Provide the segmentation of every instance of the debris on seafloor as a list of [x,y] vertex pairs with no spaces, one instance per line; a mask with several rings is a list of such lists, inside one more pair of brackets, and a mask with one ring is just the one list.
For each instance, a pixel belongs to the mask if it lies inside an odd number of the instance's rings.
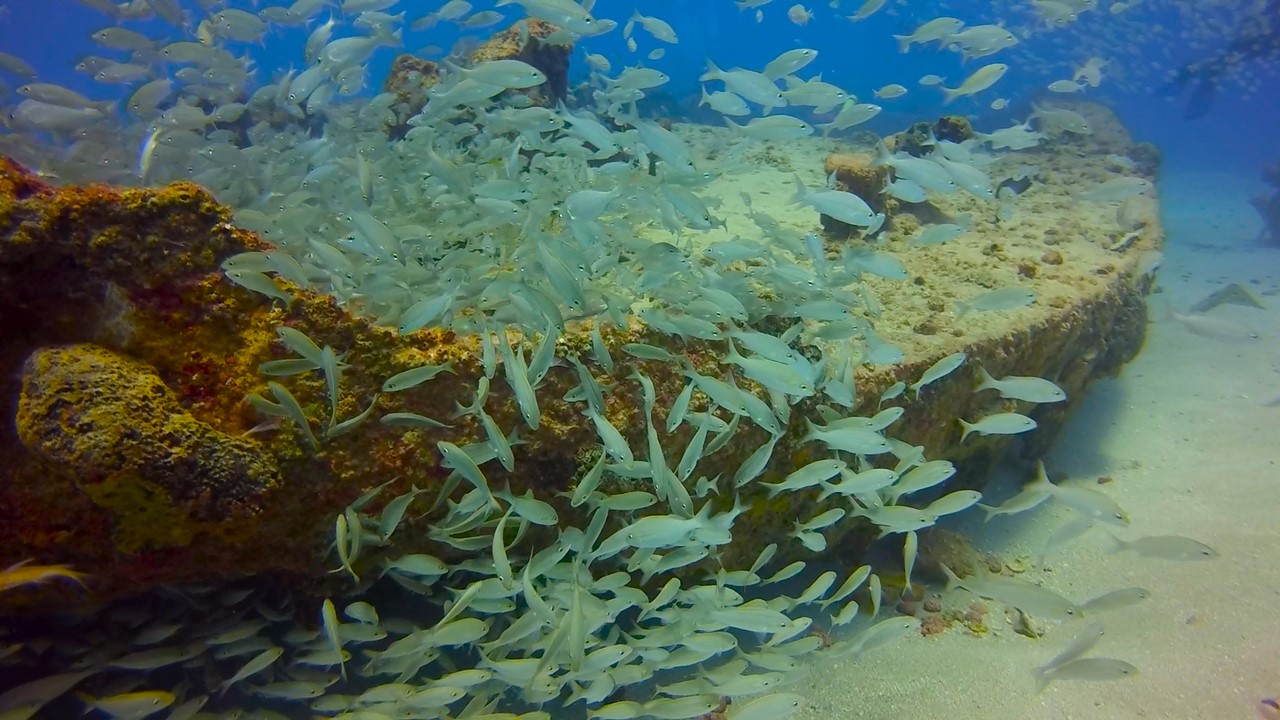
[[1192,334],[1226,343],[1244,343],[1256,340],[1260,337],[1253,329],[1230,318],[1211,313],[1195,312],[1181,313],[1166,305],[1166,318],[1175,321]]
[[1222,304],[1231,304],[1260,309],[1266,309],[1258,295],[1240,283],[1229,283],[1191,306],[1189,313],[1205,313]]

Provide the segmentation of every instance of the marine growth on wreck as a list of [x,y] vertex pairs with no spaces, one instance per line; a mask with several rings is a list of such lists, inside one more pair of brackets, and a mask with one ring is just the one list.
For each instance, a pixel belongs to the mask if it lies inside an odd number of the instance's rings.
[[[1159,153],[1134,139],[1104,104],[1072,96],[1105,83],[1110,67],[1102,56],[1007,100],[1008,73],[1049,71],[1009,63],[1097,10],[1094,3],[1038,2],[1010,16],[940,5],[934,13],[883,0],[810,8],[758,1],[707,3],[743,22],[792,34],[807,22],[886,23],[906,53],[932,45],[971,62],[912,84],[875,76],[839,86],[828,46],[782,46],[768,61],[740,67],[730,47],[704,41],[692,12],[551,0],[412,2],[408,0],[80,0],[95,20],[94,53],[78,60],[93,92],[50,81],[35,60],[0,52],[7,133],[0,137],[0,302],[4,303],[5,433],[0,503],[0,607],[6,615],[0,717],[101,717],[570,718],[781,718],[805,711],[795,680],[830,657],[860,659],[938,627],[894,608],[943,581],[1044,622],[1066,622],[1143,598],[1078,598],[992,568],[939,526],[958,513],[1013,514],[1056,501],[1088,524],[1128,525],[1128,516],[1102,491],[1055,483],[1042,465],[1020,494],[996,506],[982,502],[986,475],[1011,446],[1036,459],[1086,387],[1137,353],[1162,236],[1154,196]],[[1086,656],[1092,624],[1071,649],[1037,671],[1037,680],[1120,679],[1136,669],[1124,660]],[[1214,552],[1190,538],[1134,538],[1130,550],[1194,560]],[[293,50],[269,65],[259,55],[279,45]],[[693,72],[688,54],[711,57]]]

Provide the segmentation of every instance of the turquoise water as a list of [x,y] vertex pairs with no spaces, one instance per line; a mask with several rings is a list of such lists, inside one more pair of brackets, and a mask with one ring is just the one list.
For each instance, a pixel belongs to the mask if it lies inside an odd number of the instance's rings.
[[[439,328],[484,339],[459,411],[466,437],[421,414],[380,420],[411,433],[455,481],[440,500],[401,488],[326,509],[328,584],[311,593],[271,588],[271,578],[150,591],[82,615],[7,626],[0,717],[121,717],[845,717],[876,717],[965,706],[974,718],[1098,711],[1100,717],[1134,717],[1124,687],[1145,698],[1170,692],[1190,669],[1161,644],[1114,628],[1192,626],[1211,610],[1168,604],[1256,578],[1266,586],[1264,491],[1212,492],[1196,482],[1210,463],[1257,478],[1274,421],[1274,315],[1239,307],[1163,320],[1139,366],[1170,385],[1099,384],[1046,458],[1053,486],[1033,482],[1035,457],[1009,457],[995,485],[975,477],[948,488],[954,465],[894,437],[915,417],[910,399],[977,374],[976,359],[952,355],[867,410],[853,368],[893,367],[903,352],[951,353],[942,341],[894,334],[875,294],[907,276],[905,244],[880,200],[825,186],[817,165],[828,151],[877,152],[876,140],[947,113],[964,115],[979,132],[1017,131],[1033,138],[1019,151],[979,138],[910,157],[879,152],[904,187],[951,211],[949,247],[1012,228],[1045,205],[999,188],[1020,172],[1089,178],[1050,181],[1086,229],[1114,231],[1116,207],[1173,189],[1163,217],[1170,242],[1155,309],[1181,311],[1228,281],[1272,297],[1276,256],[1256,247],[1258,226],[1243,203],[1274,146],[1278,22],[1275,2],[993,3],[979,11],[963,3],[675,3],[469,3],[58,2],[0,7],[6,131],[0,149],[53,182],[152,185],[193,178],[234,210],[235,224],[262,233],[278,250],[223,258],[227,279],[282,309],[292,301],[287,279],[398,335]],[[409,412],[394,381],[338,411],[354,350],[285,334],[278,364],[262,377],[254,435],[321,454],[341,434],[367,431],[362,409]],[[469,65],[470,48],[532,14],[566,28],[549,44],[571,43],[567,94],[555,98],[553,66]],[[1136,156],[1067,158],[1061,147],[1092,148],[1076,102],[1100,103],[1163,155],[1163,176],[1141,178]],[[568,417],[587,436],[565,499],[519,474],[534,462],[520,446]],[[910,574],[934,527],[960,532],[1004,560],[946,590],[938,568]],[[1010,378],[978,433],[1029,433],[1062,378]],[[1048,300],[1001,267],[976,306],[983,317],[1031,318]],[[1255,672],[1228,705],[1218,704],[1225,680],[1161,717],[1245,717],[1268,692]],[[922,639],[923,600],[897,600],[911,579],[948,611],[967,612],[971,593],[987,598],[989,617]],[[403,51],[441,62],[443,78],[427,95],[382,93],[382,80]],[[985,703],[953,672],[996,648],[1018,677]],[[1195,376],[1254,379],[1203,405],[1166,402]],[[1174,516],[1148,467],[1190,445],[1206,449],[1160,467],[1190,499]],[[933,678],[960,704],[903,704],[894,689]],[[792,448],[809,421],[826,423],[803,460],[773,457],[774,446]],[[1025,493],[1016,515],[983,524],[974,487],[994,506]],[[1254,446],[1216,452],[1233,417],[1246,417]],[[788,501],[781,528],[761,524],[750,508],[776,495]],[[948,16],[954,24],[902,53],[895,39]],[[622,327],[647,328],[646,348],[604,348]],[[1230,654],[1240,614],[1198,644]],[[876,525],[885,537],[872,546],[838,544],[850,527]],[[819,237],[818,213],[854,229],[847,245]],[[1150,405],[1145,415],[1119,411],[1126,387]],[[1121,447],[1100,422],[1143,427]],[[1130,554],[1110,555],[1105,530],[1135,543]],[[324,380],[294,413],[300,377]],[[417,358],[399,384],[433,383]],[[710,342],[712,362],[694,367],[683,356]],[[612,371],[639,358],[652,380]],[[1258,613],[1258,593],[1242,590],[1236,602]],[[1096,621],[1108,623],[1105,643],[1087,643]],[[949,102],[924,76],[936,74],[957,98]],[[411,554],[388,540],[417,531]],[[619,406],[643,409],[617,429]],[[959,638],[991,641],[967,656]],[[358,480],[370,493],[385,477]]]

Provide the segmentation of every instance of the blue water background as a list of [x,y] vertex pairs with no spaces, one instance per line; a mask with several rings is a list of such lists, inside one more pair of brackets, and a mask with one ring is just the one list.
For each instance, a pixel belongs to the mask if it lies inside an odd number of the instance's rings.
[[[594,14],[624,23],[633,9],[668,20],[680,35],[678,45],[664,45],[637,27],[640,52],[628,52],[620,28],[607,35],[584,40],[575,52],[573,74],[585,74],[584,50],[610,58],[615,76],[626,65],[641,64],[666,71],[673,79],[662,91],[677,98],[697,97],[697,79],[710,56],[723,68],[737,66],[758,69],[780,52],[797,47],[813,47],[821,52],[817,61],[799,74],[806,77],[818,74],[868,102],[884,104],[885,112],[860,128],[889,134],[914,121],[952,112],[969,115],[980,129],[990,130],[1022,120],[1050,81],[1066,77],[1089,53],[1059,51],[1054,47],[1075,33],[1088,34],[1115,21],[1104,8],[1083,14],[1076,25],[1035,35],[1015,48],[963,65],[957,53],[919,45],[907,54],[899,53],[891,34],[909,34],[918,24],[944,13],[958,17],[970,25],[1003,21],[1015,28],[1028,22],[1027,11],[1001,15],[987,3],[963,5],[915,2],[909,9],[893,9],[893,3],[868,20],[856,24],[845,19],[860,3],[847,0],[835,11],[822,2],[810,3],[816,18],[802,27],[786,19],[787,1],[776,0],[763,7],[765,22],[756,22],[755,10],[739,11],[730,0],[619,2],[601,1]],[[1110,104],[1138,139],[1155,143],[1166,156],[1166,170],[1216,170],[1256,177],[1260,165],[1280,155],[1275,139],[1280,122],[1280,82],[1275,73],[1276,57],[1244,68],[1260,84],[1250,98],[1231,85],[1220,93],[1209,116],[1191,121],[1182,119],[1182,101],[1157,95],[1158,73],[1211,54],[1230,40],[1227,33],[1195,50],[1178,40],[1177,30],[1185,25],[1168,2],[1152,2],[1124,14],[1124,19],[1172,29],[1161,33],[1128,33],[1122,40],[1138,51],[1113,62],[1151,64],[1145,87],[1121,89],[1104,77],[1101,87],[1082,96]],[[89,36],[114,21],[74,0],[25,1],[0,3],[0,49],[23,58],[37,68],[41,80],[63,84],[97,98],[127,97],[129,87],[100,85],[72,69],[79,58],[90,53],[127,60],[127,54],[100,48]],[[231,43],[231,50],[254,59],[258,82],[265,83],[286,69],[302,69],[302,47],[310,29],[276,26],[261,45]],[[954,86],[981,63],[1009,61],[1013,68],[995,88],[944,107],[936,89],[917,86],[916,80],[927,72],[942,75]],[[396,54],[433,45],[448,48],[465,34],[452,24],[444,23],[426,31],[405,31],[405,48],[382,48],[370,62],[368,94],[375,92]],[[124,24],[156,38],[183,39],[161,19]],[[391,11],[407,10],[409,22],[444,3],[402,0]],[[899,82],[911,91],[906,97],[880,102],[871,92],[889,82]],[[500,8],[508,21],[468,34],[485,37],[524,15],[517,5]],[[1057,70],[1051,73],[1027,72],[1018,61],[1028,53]],[[1000,113],[987,108],[995,97],[1008,97],[1010,107]],[[665,56],[653,62],[645,58],[650,49],[666,48]],[[262,9],[246,0],[233,0],[227,7]],[[205,13],[192,2],[191,17],[199,20]],[[1223,15],[1207,8],[1204,18],[1218,20]],[[476,1],[475,10],[492,9],[491,3]],[[341,27],[335,37],[355,32]],[[1130,51],[1116,47],[1116,56]]]

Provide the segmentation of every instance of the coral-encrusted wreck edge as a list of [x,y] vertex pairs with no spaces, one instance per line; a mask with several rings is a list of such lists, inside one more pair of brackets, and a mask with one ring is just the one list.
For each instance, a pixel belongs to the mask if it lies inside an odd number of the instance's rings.
[[[255,235],[230,225],[229,212],[194,184],[180,183],[156,190],[52,186],[5,160],[0,163],[0,353],[6,430],[0,452],[0,566],[17,562],[66,563],[91,575],[89,594],[58,587],[23,589],[0,596],[0,612],[46,609],[140,592],[159,584],[204,583],[265,573],[303,584],[334,577],[335,558],[325,559],[337,514],[363,491],[386,482],[389,486],[367,511],[416,485],[432,496],[444,478],[434,447],[443,438],[460,445],[484,439],[484,429],[468,417],[441,431],[406,430],[377,423],[380,414],[405,411],[445,420],[470,399],[481,370],[475,340],[430,330],[403,337],[349,313],[330,298],[288,287],[296,299],[286,308],[226,281],[218,264],[233,253],[271,249]],[[1146,282],[1136,275],[1136,260],[1125,256],[1103,291],[1053,311],[1046,320],[964,348],[992,371],[1031,375],[1050,371],[1074,400],[1097,375],[1113,372],[1136,353],[1144,336]],[[555,367],[539,389],[543,424],[536,433],[521,426],[515,473],[485,464],[491,486],[527,490],[555,505],[563,524],[586,521],[562,496],[595,458],[597,439],[579,404],[559,400],[578,382],[572,368]],[[378,402],[369,420],[337,438],[322,440],[332,414],[319,372],[279,379],[301,402],[322,445],[314,452],[294,425],[262,417],[245,401],[246,393],[268,394],[260,363],[289,356],[275,330],[287,324],[346,357],[336,419],[349,419]],[[959,446],[956,416],[975,416],[1000,403],[972,395],[969,375],[937,383],[911,410],[893,435],[961,465],[958,482],[973,482],[985,473],[1007,441],[985,438]],[[723,562],[745,567],[764,544],[789,537],[795,519],[814,515],[817,493],[794,493],[771,499],[752,485]],[[600,380],[612,386],[606,414],[635,447],[645,447],[639,387],[628,376],[639,365],[657,387],[660,427],[685,378],[661,363],[637,363],[618,351],[616,371]],[[818,446],[797,444],[814,401],[795,407],[791,426],[760,481],[774,481],[811,459]],[[449,558],[449,549],[425,539],[433,516],[412,512],[389,548],[368,551],[357,570],[375,574],[379,554],[425,550]],[[879,392],[896,380],[916,378],[937,357],[911,357],[901,365],[859,375],[860,413],[873,413]],[[731,476],[739,463],[767,438],[746,420],[730,444],[698,467],[698,474]],[[414,366],[451,361],[456,371],[405,393],[379,394],[383,379]],[[495,379],[486,409],[505,430],[522,424],[506,382]],[[870,528],[855,525],[830,536],[830,547],[851,560],[866,547]],[[1066,403],[1033,411],[1042,428],[1030,442],[1044,445],[1069,412]],[[665,341],[638,328],[604,329],[607,344]],[[587,352],[586,327],[572,328],[560,342],[559,355]],[[694,344],[684,349],[695,365],[711,373],[718,349]],[[688,443],[691,428],[667,436],[668,459]],[[727,492],[710,500],[728,509]]]

